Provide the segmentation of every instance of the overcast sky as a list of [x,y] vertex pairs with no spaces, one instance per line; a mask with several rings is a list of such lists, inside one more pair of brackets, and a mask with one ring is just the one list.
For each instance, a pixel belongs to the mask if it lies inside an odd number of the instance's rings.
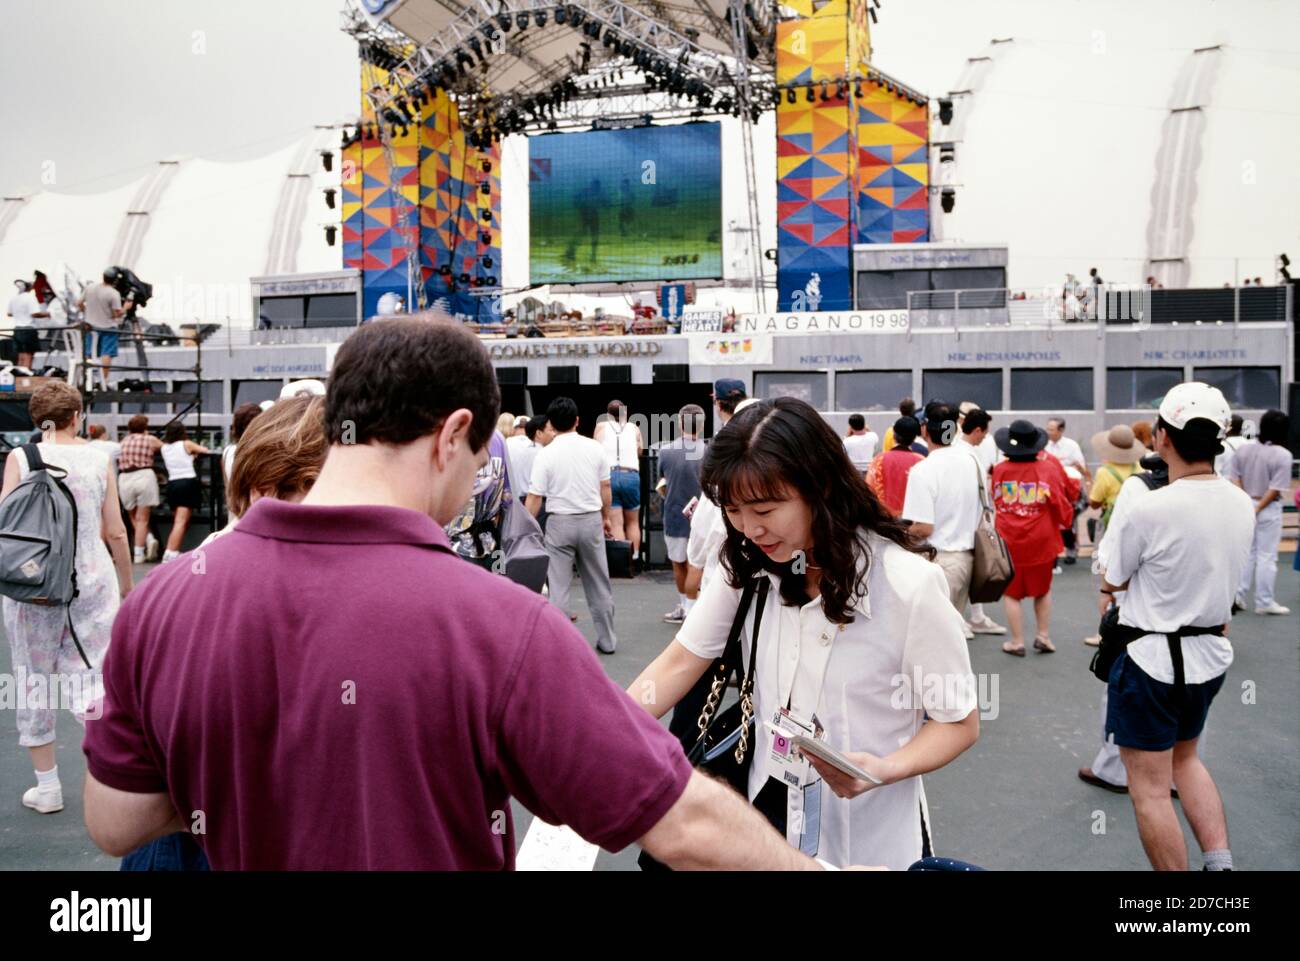
[[168,154],[234,159],[267,153],[292,141],[313,125],[353,117],[358,107],[356,46],[339,28],[343,0],[0,0],[4,26],[0,31],[0,127],[4,132],[0,157],[0,195],[26,194],[44,188],[73,192],[97,191],[131,181]]

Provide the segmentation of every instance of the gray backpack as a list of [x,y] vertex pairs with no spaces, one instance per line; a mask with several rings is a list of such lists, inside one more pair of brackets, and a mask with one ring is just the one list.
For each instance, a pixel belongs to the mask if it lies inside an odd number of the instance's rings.
[[44,463],[37,445],[29,443],[20,448],[26,457],[29,473],[0,504],[0,594],[20,602],[49,606],[63,605],[68,613],[68,623],[72,638],[87,667],[91,666],[71,624],[70,604],[78,595],[75,568],[78,519],[75,499],[63,480],[67,476],[64,469]]

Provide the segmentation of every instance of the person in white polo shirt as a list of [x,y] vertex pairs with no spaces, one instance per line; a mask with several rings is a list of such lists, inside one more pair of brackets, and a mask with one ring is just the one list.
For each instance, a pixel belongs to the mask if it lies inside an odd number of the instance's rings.
[[1101,588],[1102,606],[1125,590],[1116,623],[1104,626],[1103,652],[1113,643],[1122,649],[1109,669],[1106,732],[1119,747],[1145,853],[1156,870],[1187,870],[1188,856],[1182,829],[1170,799],[1170,781],[1176,786],[1185,814],[1202,849],[1206,871],[1232,869],[1223,803],[1213,779],[1196,751],[1210,706],[1233,660],[1233,648],[1224,633],[1254,534],[1254,511],[1249,495],[1213,471],[1231,415],[1221,391],[1199,382],[1176,385],[1161,402],[1154,437],[1157,452],[1169,467],[1169,485],[1142,496],[1129,510],[1123,525],[1107,532],[1106,568]]
[[[926,408],[921,431],[929,446],[930,454],[910,470],[901,517],[911,523],[912,533],[938,551],[935,560],[943,570],[949,586],[950,598],[958,612],[964,612],[967,604],[974,559],[974,538],[981,514],[980,488],[988,482],[981,464],[970,445],[952,445],[958,432],[956,408],[942,401],[932,401]],[[975,635],[963,622],[964,632],[969,640]]]
[[546,418],[556,433],[553,441],[537,454],[531,469],[527,508],[536,518],[545,502],[548,518],[544,543],[549,556],[548,579],[550,602],[567,613],[574,559],[596,630],[598,652],[613,655],[617,642],[614,627],[614,608],[604,541],[612,529],[611,508],[610,462],[601,444],[576,432],[579,421],[577,404],[568,397],[557,397],[548,406]]

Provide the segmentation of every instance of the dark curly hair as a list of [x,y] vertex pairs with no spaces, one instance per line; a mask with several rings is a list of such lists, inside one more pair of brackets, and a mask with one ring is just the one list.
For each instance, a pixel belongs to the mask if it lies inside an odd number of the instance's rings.
[[[906,526],[885,509],[852,464],[837,433],[806,401],[785,397],[753,404],[736,415],[712,440],[702,469],[702,489],[722,509],[727,532],[720,559],[730,584],[738,588],[762,569],[780,575],[782,602],[790,606],[808,603],[804,574],[793,572],[793,562],[773,563],[731,525],[725,507],[749,501],[785,499],[794,490],[812,510],[812,564],[822,569],[820,589],[823,612],[830,622],[840,624],[852,622],[851,607],[866,594],[866,573],[871,562],[870,549],[858,532],[864,528],[908,550],[932,558],[933,551],[916,539]],[[865,554],[867,562],[860,572],[858,560]]]

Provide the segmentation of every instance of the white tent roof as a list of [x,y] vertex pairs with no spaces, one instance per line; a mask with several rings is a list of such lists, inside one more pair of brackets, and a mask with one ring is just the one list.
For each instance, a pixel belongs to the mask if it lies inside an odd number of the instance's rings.
[[[95,281],[107,265],[128,267],[155,290],[145,314],[151,322],[179,323],[196,320],[241,326],[251,324],[250,276],[339,269],[342,247],[326,245],[324,225],[340,222],[341,205],[330,211],[321,192],[327,187],[339,188],[340,166],[337,130],[319,128],[294,143],[261,158],[231,164],[195,158],[164,162],[154,171],[125,186],[94,194],[62,194],[51,191],[6,200],[0,210],[0,277],[10,280],[44,270],[57,290],[63,290],[65,267],[84,281]],[[334,150],[333,172],[322,170],[321,149]]]

